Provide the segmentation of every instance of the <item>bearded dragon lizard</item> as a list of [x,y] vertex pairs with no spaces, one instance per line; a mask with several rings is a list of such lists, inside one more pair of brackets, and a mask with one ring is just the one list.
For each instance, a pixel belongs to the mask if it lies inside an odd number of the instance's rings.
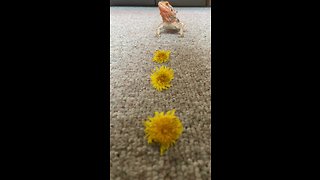
[[163,22],[159,25],[156,32],[156,36],[160,38],[160,34],[165,30],[174,30],[179,32],[179,37],[183,37],[184,36],[185,26],[176,16],[177,11],[173,9],[173,8],[168,1],[160,1],[158,4],[158,5]]

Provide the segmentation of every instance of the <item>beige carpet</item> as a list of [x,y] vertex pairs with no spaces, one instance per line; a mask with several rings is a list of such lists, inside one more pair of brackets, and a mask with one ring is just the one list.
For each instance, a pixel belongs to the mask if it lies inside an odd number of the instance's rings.
[[[186,24],[187,30],[184,38],[180,38],[175,34],[164,34],[158,39],[154,37],[156,27],[161,21],[158,8],[154,7],[111,7],[110,58],[110,165],[110,179],[115,180],[160,180],[164,179],[181,180],[185,179],[190,180],[211,179],[211,8],[177,8],[179,20]],[[166,111],[176,108],[176,115],[182,120],[184,131],[174,147],[169,148],[165,155],[160,156],[159,145],[148,145],[145,138],[143,122],[149,116],[153,116],[155,111]],[[156,91],[150,84],[150,78],[151,70],[160,65],[152,61],[153,52],[158,49],[172,50],[170,61],[164,64],[174,69],[175,75],[171,88],[162,92]]]

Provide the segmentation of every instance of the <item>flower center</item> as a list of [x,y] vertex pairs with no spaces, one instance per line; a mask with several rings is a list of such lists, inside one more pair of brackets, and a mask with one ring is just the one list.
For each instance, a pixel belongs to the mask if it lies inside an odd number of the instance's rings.
[[167,82],[168,81],[168,77],[165,75],[160,75],[157,79],[158,81],[163,82]]
[[167,56],[163,53],[159,53],[161,54],[158,54],[158,58],[161,59],[165,59],[166,57]]
[[169,132],[165,127],[163,130],[162,128],[162,133],[165,134],[167,134]]

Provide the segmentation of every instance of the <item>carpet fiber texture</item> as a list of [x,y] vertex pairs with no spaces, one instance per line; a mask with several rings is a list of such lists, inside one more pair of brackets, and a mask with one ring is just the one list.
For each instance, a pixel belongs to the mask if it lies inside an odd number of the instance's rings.
[[[177,8],[180,21],[186,24],[187,31],[184,38],[179,38],[177,34],[164,34],[159,38],[155,38],[156,28],[161,22],[158,7],[110,7],[110,26],[110,101],[110,179],[115,180],[157,180],[168,179],[181,180],[185,179],[190,180],[211,179],[211,8]],[[176,114],[182,122],[184,130],[180,138],[175,145],[168,150],[164,155],[160,157],[160,149],[158,144],[148,144],[145,136],[143,122],[150,116],[154,116],[155,111],[166,112],[176,108]],[[159,93],[150,83],[150,76],[153,69],[162,65],[166,65],[174,70],[175,76],[171,83],[172,87]],[[170,61],[162,64],[158,64],[152,61],[153,52],[159,49],[171,50]]]

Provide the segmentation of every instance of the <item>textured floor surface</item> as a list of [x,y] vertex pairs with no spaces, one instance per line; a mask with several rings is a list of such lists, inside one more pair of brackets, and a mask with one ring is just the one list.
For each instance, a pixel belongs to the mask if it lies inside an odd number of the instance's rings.
[[[159,39],[154,37],[156,28],[161,22],[158,7],[111,7],[110,18],[111,22],[110,43],[110,129],[110,179],[115,180],[160,180],[164,179],[181,180],[185,179],[190,180],[211,179],[211,32],[211,8],[177,8],[180,21],[186,23],[187,31],[184,38],[180,38],[175,34],[163,34]],[[166,111],[176,108],[176,115],[182,120],[184,131],[174,147],[169,148],[165,155],[160,156],[159,145],[148,145],[145,138],[143,122],[149,116],[153,116],[155,111]],[[150,84],[150,78],[151,70],[160,65],[152,62],[153,52],[158,49],[172,50],[170,61],[163,64],[174,69],[175,75],[171,88],[162,92],[156,91]]]

